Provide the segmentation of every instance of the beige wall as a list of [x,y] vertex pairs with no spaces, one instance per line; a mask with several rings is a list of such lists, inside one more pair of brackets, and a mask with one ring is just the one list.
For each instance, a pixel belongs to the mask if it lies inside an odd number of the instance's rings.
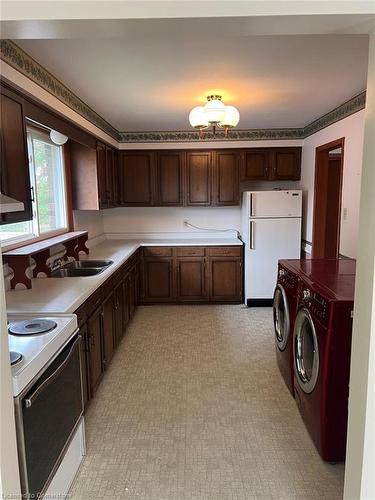
[[[358,225],[363,145],[363,141],[365,118],[365,110],[362,110],[316,133],[305,139],[302,152],[302,163],[300,187],[304,190],[303,213],[303,239],[312,242],[314,191],[315,161],[315,149],[319,146],[345,136],[343,175],[341,220],[340,229],[340,254],[355,258],[357,254]],[[348,217],[344,221],[344,208]],[[311,247],[307,246],[306,250],[310,251]]]

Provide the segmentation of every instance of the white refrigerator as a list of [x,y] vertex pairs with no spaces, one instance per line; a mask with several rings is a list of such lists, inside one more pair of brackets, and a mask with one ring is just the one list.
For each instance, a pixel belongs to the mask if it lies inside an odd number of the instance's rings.
[[242,238],[245,244],[245,302],[249,305],[265,305],[272,299],[277,279],[278,259],[299,259],[301,251],[302,190],[275,190],[273,191],[256,191],[244,192],[241,213]]

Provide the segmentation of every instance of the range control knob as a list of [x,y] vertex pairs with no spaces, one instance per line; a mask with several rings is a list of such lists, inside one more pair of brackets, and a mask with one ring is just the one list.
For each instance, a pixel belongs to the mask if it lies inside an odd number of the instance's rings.
[[304,291],[303,289],[302,296],[303,299],[306,303],[309,299],[310,301],[311,295],[311,291],[309,289],[305,289]]
[[281,277],[285,276],[286,272],[284,269],[280,269],[278,274],[279,276],[280,277]]

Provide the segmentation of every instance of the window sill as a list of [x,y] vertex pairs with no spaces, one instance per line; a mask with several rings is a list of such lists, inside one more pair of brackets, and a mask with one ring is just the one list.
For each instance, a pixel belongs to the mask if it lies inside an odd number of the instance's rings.
[[30,245],[34,243],[41,242],[51,238],[65,234],[70,231],[66,228],[61,230],[51,231],[42,235],[38,237],[28,238],[23,239],[13,243],[2,243],[0,239],[1,248],[1,252],[3,253]]

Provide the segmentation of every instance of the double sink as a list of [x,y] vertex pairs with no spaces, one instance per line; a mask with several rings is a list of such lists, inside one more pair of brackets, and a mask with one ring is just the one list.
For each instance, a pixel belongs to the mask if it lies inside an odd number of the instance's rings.
[[55,270],[51,272],[51,277],[55,278],[72,277],[81,277],[94,276],[102,272],[111,265],[114,263],[110,260],[83,260],[81,261],[73,261],[66,264]]

